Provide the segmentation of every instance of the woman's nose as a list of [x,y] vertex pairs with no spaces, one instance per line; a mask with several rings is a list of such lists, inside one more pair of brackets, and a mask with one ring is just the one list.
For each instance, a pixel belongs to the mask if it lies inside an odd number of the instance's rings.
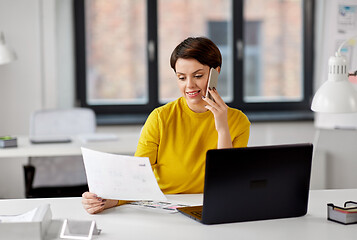
[[187,87],[194,87],[196,84],[194,79],[190,77],[188,77],[187,82]]

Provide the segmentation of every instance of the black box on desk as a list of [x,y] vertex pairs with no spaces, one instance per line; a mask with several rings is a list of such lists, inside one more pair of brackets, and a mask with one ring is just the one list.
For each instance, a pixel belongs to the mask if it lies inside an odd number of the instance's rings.
[[328,210],[327,219],[333,221],[347,225],[348,224],[356,224],[357,222],[357,207],[349,208],[344,207],[344,208],[336,206],[333,204],[332,203],[328,203],[327,206]]
[[0,148],[16,147],[17,147],[17,138],[9,137],[0,137]]

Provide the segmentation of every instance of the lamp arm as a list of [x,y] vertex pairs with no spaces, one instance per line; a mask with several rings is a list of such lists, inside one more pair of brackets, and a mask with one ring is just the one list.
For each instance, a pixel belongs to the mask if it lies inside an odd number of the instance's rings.
[[336,53],[339,55],[340,55],[341,50],[344,45],[349,41],[353,39],[357,39],[357,35],[353,36],[348,39],[347,39],[341,43],[341,44],[338,49]]

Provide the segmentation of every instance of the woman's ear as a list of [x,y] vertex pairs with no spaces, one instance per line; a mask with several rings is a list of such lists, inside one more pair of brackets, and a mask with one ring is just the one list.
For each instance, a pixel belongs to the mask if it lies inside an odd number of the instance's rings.
[[219,71],[217,72],[220,73],[221,69],[221,67],[219,65],[215,70]]

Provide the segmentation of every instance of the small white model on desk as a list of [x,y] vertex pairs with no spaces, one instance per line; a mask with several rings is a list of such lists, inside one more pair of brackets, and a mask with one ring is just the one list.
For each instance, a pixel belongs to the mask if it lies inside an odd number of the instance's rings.
[[85,240],[91,240],[93,235],[99,235],[101,231],[101,229],[97,229],[96,223],[95,221],[71,220],[65,219],[63,223],[60,235],[60,238],[65,239],[72,239]]
[[52,219],[52,213],[49,204],[44,204],[40,206],[23,214],[17,215],[6,215],[0,216],[0,239],[25,239],[42,240],[45,236]]

